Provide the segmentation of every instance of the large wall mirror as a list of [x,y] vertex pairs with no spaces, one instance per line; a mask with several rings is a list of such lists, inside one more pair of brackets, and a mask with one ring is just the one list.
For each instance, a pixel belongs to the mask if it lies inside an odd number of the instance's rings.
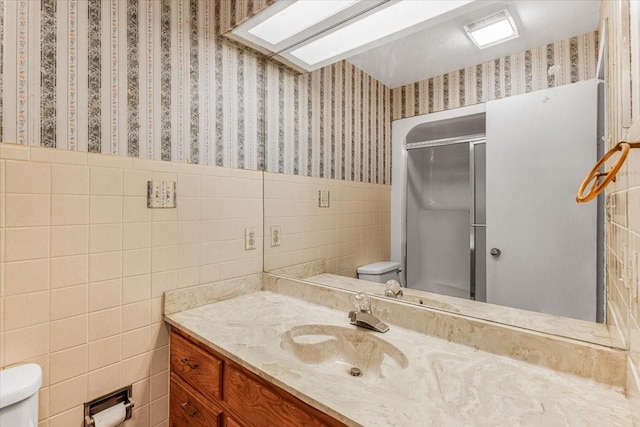
[[[304,74],[267,60],[264,78],[264,271],[385,297],[385,284],[357,279],[357,268],[379,262],[396,262],[400,265],[403,296],[400,301],[623,349],[627,340],[611,334],[606,324],[603,247],[604,235],[604,199],[590,205],[575,205],[575,190],[598,155],[598,142],[604,134],[603,83],[606,68],[605,31],[598,33],[599,5],[572,1],[554,2],[557,11],[534,2],[470,2],[411,33]],[[495,47],[478,51],[463,30],[464,25],[506,9],[520,29],[520,37]],[[581,125],[569,126],[575,118],[579,111]]]

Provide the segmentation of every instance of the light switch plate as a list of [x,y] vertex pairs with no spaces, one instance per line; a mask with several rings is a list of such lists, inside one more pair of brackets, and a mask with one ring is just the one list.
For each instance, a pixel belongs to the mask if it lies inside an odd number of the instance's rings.
[[148,181],[147,196],[147,208],[176,208],[176,181]]
[[318,206],[322,208],[326,208],[330,207],[330,191],[328,190],[319,190],[319,202]]
[[281,237],[280,230],[280,226],[271,226],[271,247],[275,247],[280,246],[280,241]]
[[245,228],[245,250],[255,250],[256,248],[256,240],[255,229],[256,228],[253,227],[249,228]]

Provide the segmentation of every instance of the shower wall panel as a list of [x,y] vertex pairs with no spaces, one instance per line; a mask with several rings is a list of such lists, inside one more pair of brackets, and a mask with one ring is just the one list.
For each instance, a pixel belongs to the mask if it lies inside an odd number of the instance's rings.
[[407,282],[409,287],[421,290],[465,298],[469,298],[470,291],[469,232],[470,204],[471,193],[469,177],[469,145],[465,143],[451,145],[421,148],[408,151],[407,221]]

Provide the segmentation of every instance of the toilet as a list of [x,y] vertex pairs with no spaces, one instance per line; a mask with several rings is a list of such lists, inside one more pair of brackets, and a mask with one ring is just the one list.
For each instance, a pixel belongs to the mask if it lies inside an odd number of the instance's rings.
[[385,283],[389,280],[394,279],[400,281],[399,273],[400,267],[400,263],[388,261],[378,262],[361,266],[357,268],[357,275],[358,279],[381,283]]
[[0,371],[0,426],[23,427],[37,427],[38,423],[38,391],[42,382],[42,372],[40,366],[36,364],[25,364],[6,369]]

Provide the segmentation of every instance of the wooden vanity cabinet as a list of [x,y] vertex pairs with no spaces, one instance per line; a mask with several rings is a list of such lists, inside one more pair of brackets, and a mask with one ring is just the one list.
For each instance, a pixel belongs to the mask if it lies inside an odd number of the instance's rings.
[[204,400],[196,391],[192,392],[187,385],[172,372],[170,379],[170,427],[201,427],[218,426],[222,427],[221,418],[222,410]]
[[240,424],[231,418],[226,416],[225,427],[242,427]]
[[345,426],[326,414],[308,405],[289,393],[268,382],[204,345],[176,328],[172,328],[170,356],[171,373],[170,392],[170,427],[213,426],[225,427],[278,426],[285,427],[312,426]]
[[172,334],[170,342],[171,346],[170,361],[171,371],[196,390],[200,392],[205,398],[215,400],[221,400],[222,396],[222,360],[205,351],[177,334]]

